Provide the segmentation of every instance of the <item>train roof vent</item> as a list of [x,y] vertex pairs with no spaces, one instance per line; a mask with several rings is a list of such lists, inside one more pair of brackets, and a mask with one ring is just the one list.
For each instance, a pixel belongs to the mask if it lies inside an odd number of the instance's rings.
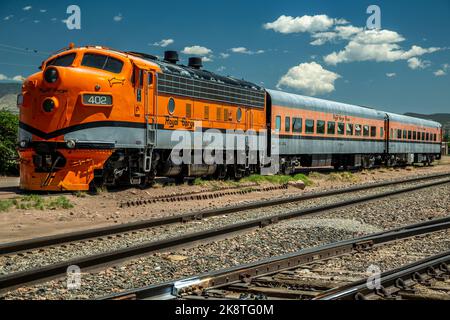
[[170,63],[176,64],[179,60],[178,54],[177,51],[165,51],[164,54],[164,60]]
[[202,58],[200,57],[190,57],[188,61],[188,65],[193,68],[198,69],[202,68]]

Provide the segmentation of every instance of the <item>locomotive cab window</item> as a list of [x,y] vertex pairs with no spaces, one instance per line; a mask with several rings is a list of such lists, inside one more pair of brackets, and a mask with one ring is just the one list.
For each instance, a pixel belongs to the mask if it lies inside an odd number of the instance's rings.
[[285,117],[285,132],[290,132],[290,117]]
[[81,64],[83,66],[99,69],[107,71],[114,73],[119,73],[122,71],[123,63],[122,61],[105,55],[89,53],[85,53],[83,57]]
[[325,121],[319,120],[317,122],[317,128],[316,130],[317,134],[325,134]]
[[337,130],[339,135],[344,135],[345,131],[345,124],[340,122],[338,124],[338,130]]
[[327,134],[332,135],[334,135],[336,131],[336,126],[335,122],[328,122],[327,127]]
[[305,133],[309,133],[310,134],[314,133],[314,120],[308,119],[305,122]]
[[294,133],[301,133],[302,131],[302,119],[300,118],[293,118],[293,122],[292,129]]

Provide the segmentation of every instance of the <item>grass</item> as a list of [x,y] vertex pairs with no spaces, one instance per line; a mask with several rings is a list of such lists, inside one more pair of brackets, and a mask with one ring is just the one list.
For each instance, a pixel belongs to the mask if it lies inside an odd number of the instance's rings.
[[13,200],[0,200],[0,212],[8,211],[13,205],[14,205]]
[[354,182],[358,180],[358,179],[353,173],[345,171],[346,172],[334,172],[329,174],[328,176],[328,180],[334,181],[345,182]]
[[14,199],[2,200],[0,202],[0,211],[8,211],[11,207],[15,206],[16,209],[27,210],[33,209],[40,210],[44,210],[69,209],[74,207],[70,200],[64,196],[60,196],[56,198],[46,201],[43,197],[38,195],[33,194]]
[[308,186],[313,184],[313,183],[308,177],[303,174],[297,174],[293,176],[285,175],[276,175],[268,176],[258,175],[254,174],[249,176],[242,179],[241,178],[241,182],[251,182],[259,184],[264,183],[280,184],[284,184],[288,183],[292,181],[302,181]]

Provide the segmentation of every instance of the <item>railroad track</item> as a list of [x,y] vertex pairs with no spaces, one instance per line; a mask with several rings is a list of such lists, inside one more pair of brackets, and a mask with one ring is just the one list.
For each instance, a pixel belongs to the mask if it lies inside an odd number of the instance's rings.
[[[382,292],[385,298],[391,297],[393,292],[406,291],[414,284],[420,283],[424,284],[432,278],[442,279],[446,275],[450,275],[448,267],[450,252],[446,252],[435,257],[428,258],[394,271],[386,272],[381,275],[381,287],[377,290],[369,290],[366,285],[367,279],[356,282],[322,294],[316,288],[326,289],[335,284],[313,283],[309,281],[301,283],[297,280],[275,277],[281,275],[291,275],[295,269],[306,267],[345,255],[349,255],[389,244],[415,236],[423,235],[450,229],[450,217],[433,220],[402,227],[349,240],[342,241],[314,248],[305,249],[292,253],[226,269],[207,273],[132,290],[106,296],[101,299],[180,299],[189,300],[220,299],[269,299],[273,298],[294,299],[334,299],[338,298],[357,299],[368,298],[371,294],[376,295]],[[314,286],[315,290],[292,288],[299,285]]]
[[[246,232],[253,229],[263,227],[284,220],[300,217],[305,215],[326,212],[331,210],[417,190],[446,183],[450,183],[450,179],[441,179],[447,175],[440,175],[441,180],[421,184],[388,192],[383,192],[315,207],[291,211],[286,213],[255,219],[202,231],[156,241],[152,241],[120,249],[68,260],[28,270],[11,273],[0,277],[0,291],[7,291],[30,282],[40,281],[65,275],[67,268],[72,265],[76,265],[82,268],[95,268],[145,254],[188,246],[198,242],[206,242],[227,237],[240,232]],[[78,240],[82,238],[91,237],[132,230],[138,228],[146,228],[163,225],[167,223],[175,223],[203,217],[217,215],[219,210],[220,214],[229,213],[288,202],[294,201],[290,198],[273,200],[261,203],[252,204],[197,213],[163,219],[159,219],[132,224],[98,229],[61,236],[33,239],[17,243],[1,245],[1,254],[14,253],[20,250],[27,250],[57,243],[59,244]],[[367,186],[360,186],[344,190],[328,191],[320,194],[333,194],[365,189],[388,184],[384,183]],[[400,183],[429,179],[437,179],[436,175],[432,176],[404,180]],[[293,198],[297,201],[318,196],[316,193]]]
[[[450,177],[450,173],[438,174],[422,176],[405,179],[400,179],[345,188],[311,193],[305,193],[301,195],[262,201],[257,201],[235,206],[231,206],[209,210],[204,210],[161,218],[145,220],[113,226],[89,229],[81,231],[49,236],[35,238],[8,243],[0,244],[0,256],[30,250],[77,241],[87,240],[95,238],[111,236],[124,233],[134,232],[150,228],[166,226],[168,225],[224,215],[228,215],[255,209],[280,205],[290,203],[294,203],[317,198],[346,194],[390,186],[416,182]],[[398,190],[397,194],[412,191],[449,182],[445,180],[432,183],[415,186],[402,190]],[[396,193],[388,193],[386,194],[380,194],[361,201],[362,202],[392,195]],[[312,213],[316,210],[307,210],[297,215]],[[317,212],[326,208],[318,207]],[[350,201],[347,204],[359,203]]]
[[[404,299],[432,299],[436,296],[417,294],[415,286],[423,286],[441,291],[450,292],[450,286],[444,282],[450,278],[450,250],[440,254],[432,256],[387,272],[382,273],[379,278],[377,285],[373,288],[367,286],[367,280],[365,279],[351,283],[347,285],[333,289],[315,297],[314,300],[351,300]],[[441,285],[433,285],[433,281],[440,281]]]

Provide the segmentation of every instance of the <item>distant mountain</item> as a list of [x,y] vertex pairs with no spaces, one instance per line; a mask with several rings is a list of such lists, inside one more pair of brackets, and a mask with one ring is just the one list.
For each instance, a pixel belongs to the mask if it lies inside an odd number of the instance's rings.
[[450,136],[450,113],[441,113],[428,115],[415,113],[405,113],[405,115],[413,117],[415,117],[438,122],[442,124],[445,133]]
[[17,96],[21,91],[21,83],[0,83],[0,110],[7,110],[13,113],[17,114],[19,110],[18,111],[17,104]]

